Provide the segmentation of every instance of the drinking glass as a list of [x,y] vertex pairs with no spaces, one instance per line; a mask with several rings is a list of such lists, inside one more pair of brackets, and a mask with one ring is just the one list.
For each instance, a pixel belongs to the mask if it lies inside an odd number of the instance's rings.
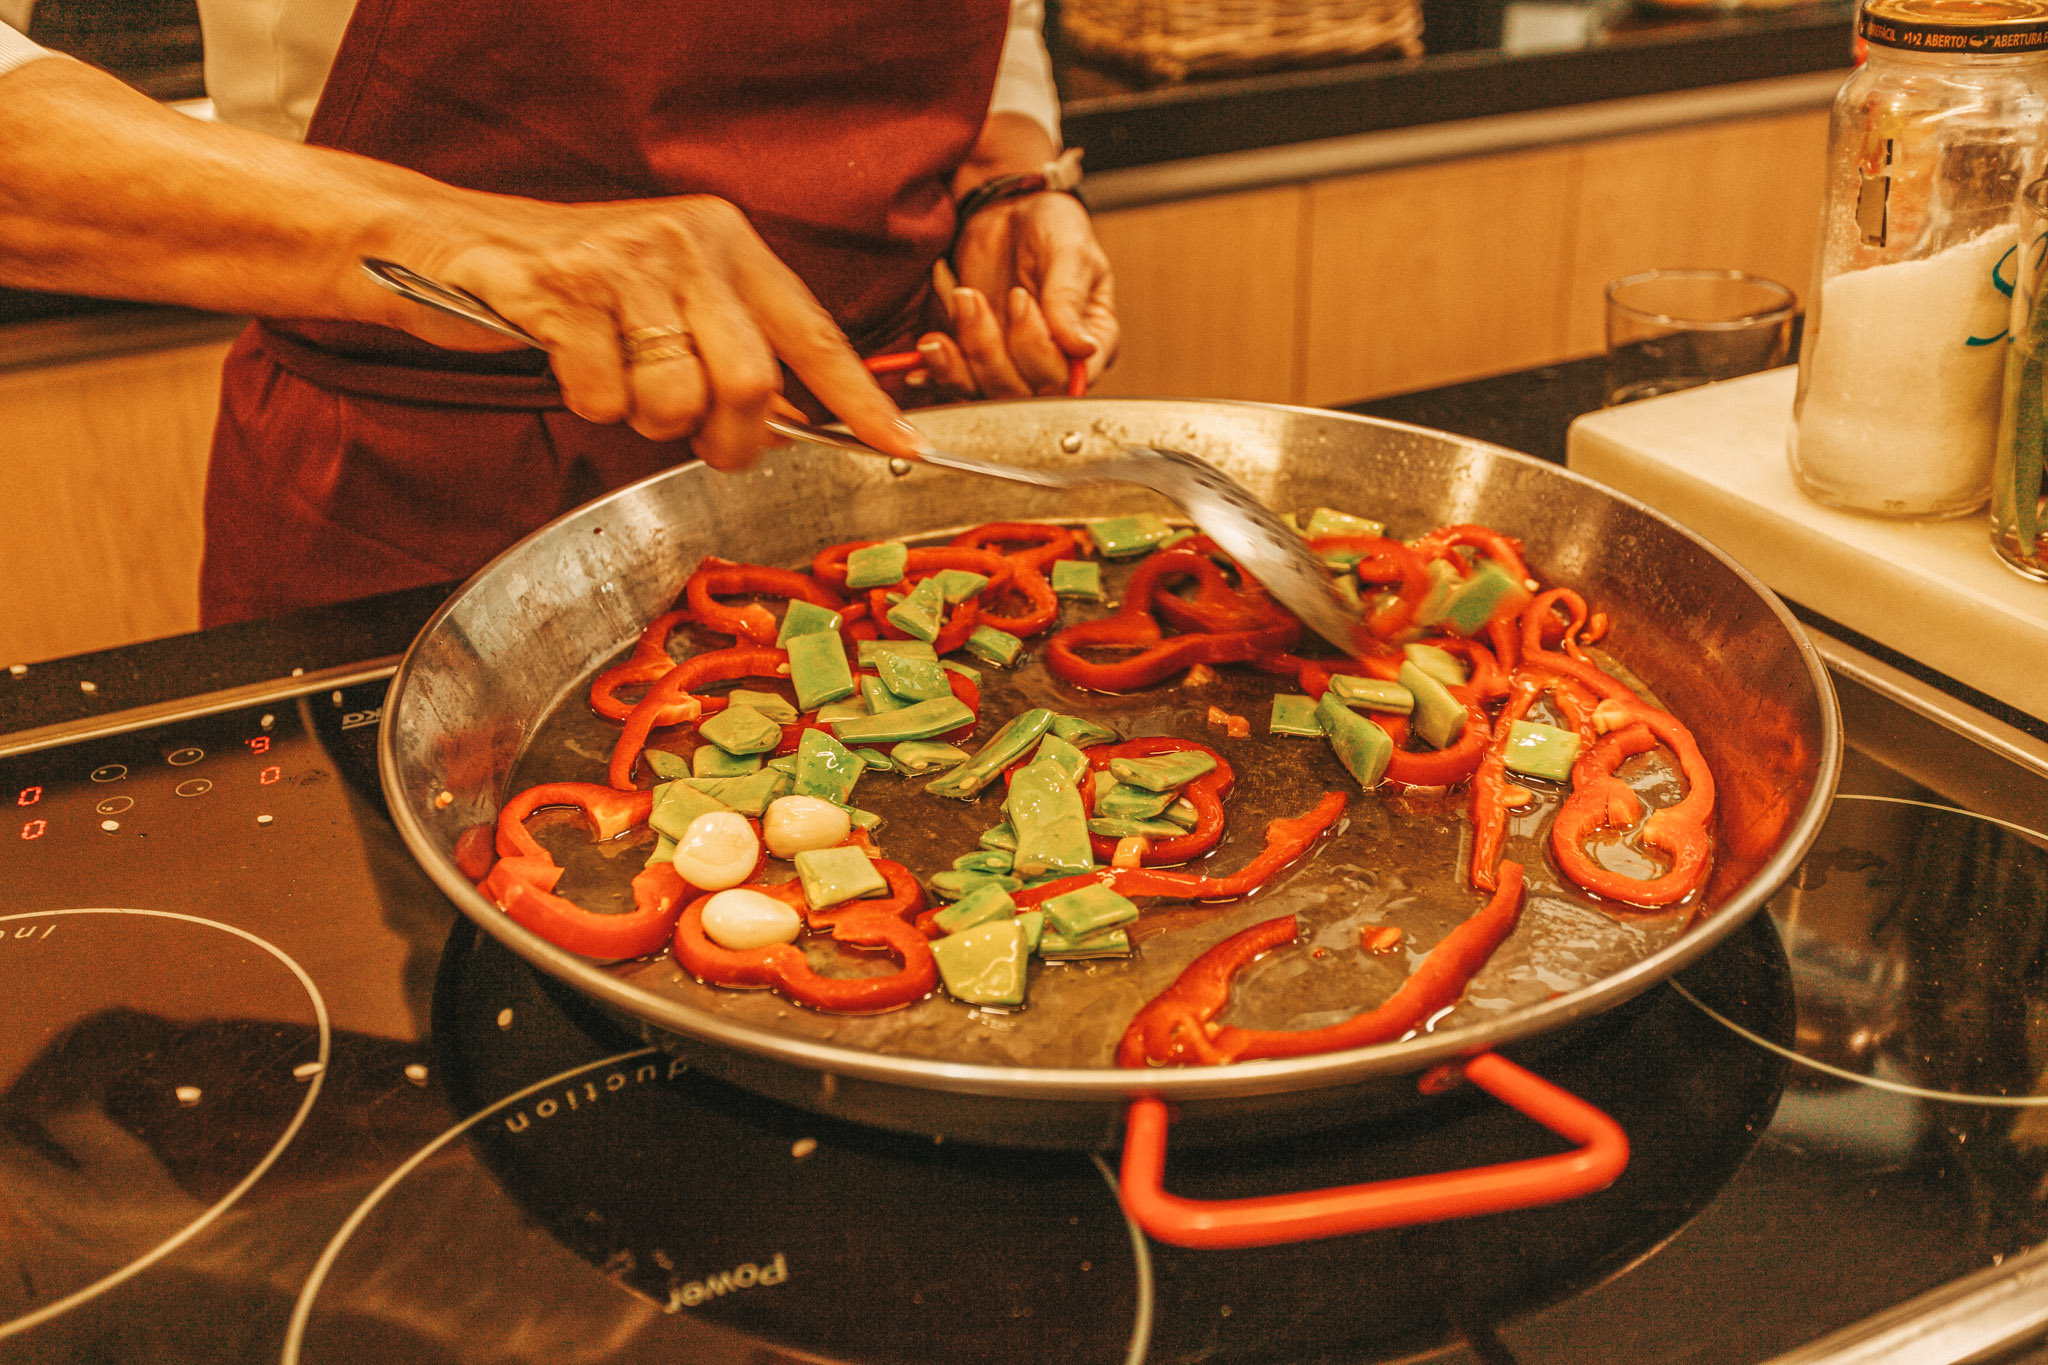
[[1605,290],[1608,375],[1605,404],[1612,406],[1776,367],[1786,363],[1797,299],[1785,285],[1754,275],[1727,269],[1657,269],[1610,281]]
[[1994,452],[1991,509],[1993,549],[2007,565],[2033,578],[2048,581],[2048,537],[2043,536],[2043,455],[2048,442],[2048,391],[2048,310],[2043,286],[2048,286],[2048,178],[2030,183],[2019,195],[2014,215],[2018,242],[2002,409]]

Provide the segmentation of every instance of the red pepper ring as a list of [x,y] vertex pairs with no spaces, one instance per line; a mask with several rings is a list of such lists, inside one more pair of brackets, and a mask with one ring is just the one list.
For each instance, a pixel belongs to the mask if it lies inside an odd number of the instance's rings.
[[[1150,583],[1152,595],[1149,604],[1156,614],[1180,630],[1219,633],[1262,628],[1292,619],[1287,612],[1270,598],[1256,580],[1246,579],[1242,589],[1233,587],[1213,560],[1203,556],[1159,576]],[[1166,580],[1185,575],[1194,576],[1198,590],[1191,600],[1165,588]],[[1199,548],[1194,540],[1174,547],[1181,550]]]
[[618,688],[654,682],[675,666],[675,661],[667,652],[668,639],[678,627],[693,618],[688,610],[676,609],[658,616],[643,630],[627,660],[599,674],[591,684],[589,699],[591,709],[608,720],[623,721],[630,713],[632,705],[617,699]]
[[[969,598],[953,607],[931,644],[936,653],[945,654],[961,647],[981,618],[978,598]],[[886,614],[890,607],[887,596],[894,590],[890,588],[869,589],[868,616],[877,624],[879,637],[894,640],[907,640],[913,638],[910,633],[889,620]]]
[[[1077,544],[1076,533],[1069,528],[1049,523],[1023,522],[997,522],[978,526],[956,536],[951,545],[980,550],[994,549],[1015,566],[1028,568],[1043,573],[1053,561],[1074,557]],[[998,548],[1023,544],[1023,549]]]
[[[1234,771],[1218,751],[1200,743],[1169,736],[1139,737],[1086,751],[1091,771],[1106,771],[1114,758],[1142,758],[1171,752],[1201,752],[1211,756],[1217,767],[1188,783],[1180,793],[1196,807],[1197,822],[1186,834],[1152,841],[1140,860],[1146,868],[1184,863],[1210,851],[1221,840],[1225,819],[1222,801],[1234,784]],[[1117,838],[1090,833],[1091,849],[1097,861],[1107,864],[1115,853]]]
[[1454,564],[1463,575],[1467,566],[1453,554],[1453,546],[1464,546],[1477,550],[1494,561],[1519,581],[1526,584],[1530,577],[1521,552],[1521,542],[1487,526],[1474,524],[1451,524],[1434,529],[1415,541],[1415,549],[1425,560],[1444,559]]
[[[990,580],[982,594],[1000,592],[1009,582],[1015,566],[1003,556],[994,552],[953,545],[910,547],[907,552],[904,580],[886,586],[892,589],[943,570],[954,569],[982,574]],[[862,540],[839,543],[819,551],[812,561],[811,573],[816,580],[840,591],[846,591],[847,558],[854,551],[885,543],[878,540]]]
[[[1604,700],[1594,712],[1594,724],[1608,733],[1579,757],[1572,772],[1573,790],[1553,820],[1550,847],[1561,871],[1581,888],[1611,899],[1651,910],[1674,904],[1702,887],[1711,868],[1713,845],[1711,822],[1715,800],[1714,779],[1690,731],[1673,716],[1639,701],[1619,702]],[[1651,812],[1641,823],[1641,842],[1664,851],[1672,860],[1671,869],[1654,879],[1637,879],[1598,865],[1586,850],[1586,841],[1601,830],[1630,827],[1642,813],[1641,799],[1613,774],[1624,759],[1653,748],[1660,739],[1677,754],[1688,788],[1680,801]]]
[[1133,1018],[1118,1046],[1118,1065],[1129,1068],[1298,1056],[1367,1046],[1400,1038],[1458,1001],[1473,977],[1514,929],[1522,906],[1522,866],[1516,862],[1500,864],[1500,885],[1486,906],[1450,932],[1385,1003],[1336,1024],[1308,1030],[1210,1029],[1211,1020],[1228,1002],[1234,976],[1259,955],[1295,939],[1295,916],[1285,916],[1261,923],[1207,950]]
[[1449,787],[1465,780],[1479,768],[1492,738],[1492,730],[1485,710],[1469,685],[1447,689],[1466,709],[1468,719],[1460,735],[1449,748],[1438,750],[1410,750],[1404,747],[1410,730],[1408,716],[1371,712],[1366,717],[1388,733],[1395,746],[1385,773],[1386,779],[1409,786]]
[[[1577,650],[1576,634],[1586,620],[1586,607],[1582,598],[1570,589],[1554,588],[1535,596],[1521,615],[1521,641],[1522,665],[1573,678],[1603,699],[1627,702],[1639,700],[1631,689],[1583,657],[1583,651],[1560,653],[1546,648],[1545,635],[1558,628],[1568,650]],[[1569,617],[1560,627],[1554,609],[1561,603]]]
[[1522,790],[1507,778],[1506,747],[1514,722],[1525,718],[1544,686],[1540,677],[1518,674],[1511,683],[1508,703],[1496,719],[1494,734],[1471,780],[1470,817],[1474,826],[1469,879],[1475,889],[1490,892],[1497,888],[1496,869],[1504,843],[1510,794]]
[[[682,911],[674,926],[673,950],[678,962],[700,979],[719,986],[770,988],[791,999],[822,1010],[840,1013],[874,1013],[915,1002],[931,992],[939,978],[928,940],[905,917],[923,906],[923,894],[914,877],[903,865],[877,858],[873,861],[892,886],[887,899],[851,902],[806,914],[813,928],[829,929],[834,939],[857,947],[881,949],[897,959],[901,970],[888,976],[828,977],[811,968],[801,947],[792,943],[736,951],[714,944],[703,931],[702,916],[709,894],[691,901]],[[804,903],[798,882],[772,886],[747,886],[802,909]]]
[[593,914],[553,891],[564,871],[524,827],[523,820],[545,806],[575,806],[589,816],[596,841],[612,838],[644,822],[653,803],[650,792],[625,793],[590,783],[547,783],[515,795],[500,812],[495,843],[500,857],[479,884],[479,890],[516,922],[562,949],[597,959],[616,960],[638,957],[656,951],[668,938],[688,887],[670,864],[657,863],[638,874],[632,881],[636,910],[622,914]]
[[1152,896],[1187,901],[1217,901],[1241,898],[1258,889],[1310,849],[1317,839],[1342,816],[1348,800],[1342,792],[1325,793],[1314,808],[1300,816],[1279,818],[1267,823],[1265,848],[1239,872],[1223,877],[1204,876],[1176,870],[1148,868],[1109,869],[1077,875],[1013,893],[1013,900],[1020,911],[1034,908],[1047,899],[1098,883],[1129,897]]
[[1353,569],[1362,584],[1398,584],[1397,599],[1374,614],[1364,625],[1368,634],[1379,641],[1389,640],[1408,628],[1433,586],[1424,560],[1409,546],[1386,537],[1349,535],[1313,537],[1307,542],[1312,550],[1325,555],[1334,551],[1359,551],[1363,554]]
[[748,644],[692,656],[661,677],[629,714],[609,761],[607,779],[618,790],[633,790],[633,769],[654,727],[695,721],[726,707],[725,697],[697,697],[692,690],[712,683],[760,679],[782,680],[787,676],[788,655],[782,650]]
[[845,603],[808,575],[790,570],[706,557],[685,583],[685,595],[693,619],[710,630],[763,645],[775,644],[780,626],[775,614],[756,602],[737,608],[718,601],[713,594],[744,594],[805,601],[830,610],[839,610]]

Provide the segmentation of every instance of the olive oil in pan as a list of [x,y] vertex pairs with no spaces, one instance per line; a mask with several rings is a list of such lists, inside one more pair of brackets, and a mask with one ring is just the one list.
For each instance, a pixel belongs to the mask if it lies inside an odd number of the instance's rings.
[[[1189,871],[1234,872],[1262,849],[1267,821],[1306,812],[1328,790],[1349,795],[1346,816],[1305,858],[1246,900],[1216,905],[1151,903],[1133,929],[1133,957],[1033,964],[1026,1006],[1009,1010],[966,1006],[939,992],[914,1006],[869,1016],[827,1015],[762,991],[717,988],[693,980],[667,953],[610,967],[637,987],[758,1028],[835,1045],[955,1062],[1034,1067],[1107,1067],[1130,1018],[1206,948],[1253,924],[1290,912],[1299,918],[1299,940],[1246,968],[1221,1022],[1261,1028],[1308,1028],[1332,1023],[1386,1000],[1435,944],[1487,900],[1464,881],[1471,841],[1467,790],[1361,793],[1323,740],[1266,734],[1272,695],[1298,690],[1293,681],[1240,666],[1222,667],[1205,683],[1165,685],[1127,696],[1089,693],[1060,681],[1043,667],[1041,635],[1009,670],[981,664],[982,720],[970,752],[1008,718],[1037,705],[1088,717],[1128,737],[1175,734],[1215,748],[1235,770],[1224,838]],[[1692,920],[1690,906],[1657,915],[1601,905],[1556,874],[1546,853],[1548,827],[1562,788],[1531,780],[1537,803],[1511,815],[1504,854],[1525,867],[1527,893],[1519,928],[1473,980],[1464,1000],[1434,1024],[1442,1029],[1539,1002],[1619,971],[1678,938]],[[876,839],[882,855],[927,877],[978,846],[980,834],[1003,820],[1000,781],[971,803],[929,795],[926,778],[871,771],[860,779],[852,803],[885,819]],[[535,834],[566,869],[559,891],[596,912],[630,910],[630,882],[654,842],[646,830],[595,846],[575,814],[537,818]],[[619,729],[588,711],[586,680],[536,726],[508,790],[546,781],[601,781]],[[818,970],[848,976],[892,973],[894,959],[809,935],[804,950]],[[1621,774],[1653,804],[1669,804],[1683,788],[1669,755],[1660,749],[1625,764]],[[1133,566],[1105,564],[1109,603],[1064,603],[1063,622],[1109,612]],[[1619,843],[1595,855],[1640,876],[1662,870],[1655,853]],[[726,646],[726,638],[689,627],[670,640],[677,657]],[[1251,737],[1232,740],[1206,718],[1212,705],[1251,721]],[[1403,935],[1391,952],[1364,952],[1360,935],[1391,924]],[[655,734],[654,746],[687,751],[696,740],[686,729]],[[764,880],[793,878],[790,864],[770,860]],[[789,695],[786,680],[735,684]]]

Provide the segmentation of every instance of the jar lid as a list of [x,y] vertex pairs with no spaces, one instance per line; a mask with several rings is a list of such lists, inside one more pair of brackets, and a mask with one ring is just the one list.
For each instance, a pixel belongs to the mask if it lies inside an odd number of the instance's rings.
[[1859,16],[1858,31],[1869,42],[1890,48],[1965,56],[1996,56],[2048,52],[2048,0],[1867,0]]

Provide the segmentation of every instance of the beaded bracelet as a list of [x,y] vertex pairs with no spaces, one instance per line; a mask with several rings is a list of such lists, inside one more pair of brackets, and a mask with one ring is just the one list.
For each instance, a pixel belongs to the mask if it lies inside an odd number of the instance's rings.
[[1078,188],[1081,178],[1080,163],[1083,153],[1081,148],[1069,148],[1057,158],[1036,170],[997,177],[978,185],[961,197],[956,206],[955,237],[946,254],[950,261],[958,245],[960,233],[973,215],[995,203],[1048,191],[1065,193],[1081,200]]

